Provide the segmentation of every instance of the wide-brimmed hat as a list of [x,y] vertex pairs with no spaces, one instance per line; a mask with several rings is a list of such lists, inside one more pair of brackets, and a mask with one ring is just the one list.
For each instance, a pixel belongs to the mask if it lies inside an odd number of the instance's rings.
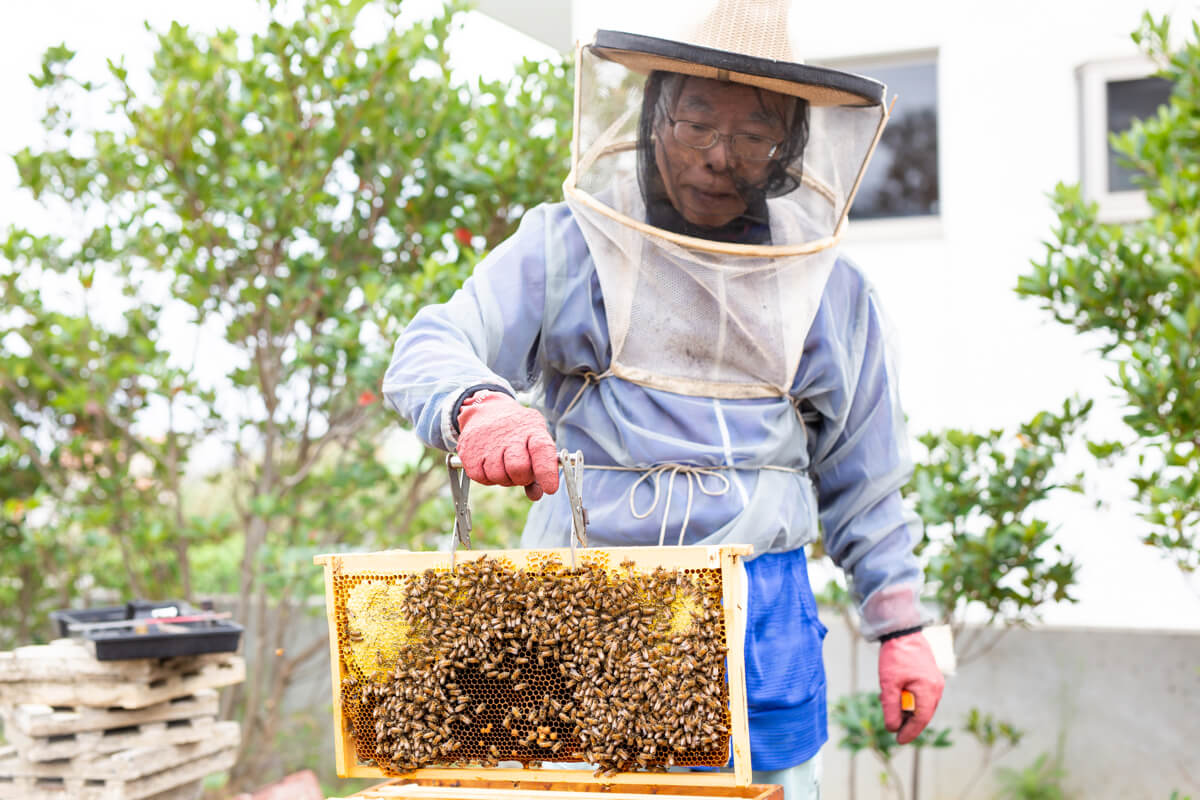
[[805,65],[795,56],[789,40],[788,25],[789,0],[721,0],[699,26],[678,40],[674,40],[611,30],[599,30],[590,49],[596,54],[643,74],[659,70],[746,84],[802,98],[817,106],[870,106],[883,104],[886,90],[883,84],[866,77],[833,69]]

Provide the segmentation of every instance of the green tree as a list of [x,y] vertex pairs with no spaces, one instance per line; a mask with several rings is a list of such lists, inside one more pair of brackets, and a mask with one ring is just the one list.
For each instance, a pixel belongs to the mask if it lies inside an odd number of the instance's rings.
[[[20,468],[4,476],[4,536],[21,544],[0,550],[0,570],[21,588],[67,603],[84,579],[117,592],[153,598],[226,591],[236,594],[236,618],[254,624],[258,637],[246,644],[251,673],[232,698],[243,715],[243,749],[233,784],[247,785],[288,768],[271,749],[281,729],[282,695],[298,670],[328,647],[324,637],[284,649],[288,623],[323,592],[311,555],[342,547],[374,549],[426,543],[452,519],[442,490],[445,467],[433,452],[396,465],[381,448],[395,422],[376,397],[393,340],[418,307],[447,297],[484,253],[511,232],[526,207],[557,196],[568,159],[571,84],[562,60],[524,63],[508,82],[467,82],[452,74],[444,47],[463,10],[455,4],[425,22],[401,23],[398,2],[375,3],[387,24],[358,26],[364,0],[309,1],[299,8],[268,2],[270,21],[260,35],[201,34],[177,24],[160,34],[146,89],[113,61],[104,86],[75,79],[66,46],[48,50],[35,81],[45,100],[45,142],[14,155],[22,184],[34,198],[73,221],[69,230],[10,230],[2,243],[0,290],[0,322],[0,463]],[[206,487],[192,467],[200,444],[222,441],[234,462]],[[72,555],[40,578],[21,571],[52,542]],[[163,336],[174,325],[203,343],[194,353],[179,353]],[[108,115],[84,117],[78,109],[107,101]],[[511,521],[512,504],[501,502],[496,513]],[[39,604],[15,597],[25,615]],[[121,308],[96,308],[118,296]],[[40,503],[37,525],[26,510]]]
[[[1044,604],[1074,601],[1069,592],[1076,579],[1076,564],[1053,539],[1053,526],[1039,515],[1039,503],[1060,490],[1081,491],[1082,475],[1062,476],[1060,461],[1092,407],[1092,403],[1067,400],[1059,412],[1041,411],[1012,431],[996,429],[982,434],[952,429],[919,436],[925,452],[916,465],[907,492],[925,526],[925,535],[917,551],[924,561],[928,596],[942,623],[950,625],[960,665],[986,654],[1011,627],[1033,623]],[[967,624],[975,613],[984,616],[982,624]]]
[[[900,747],[896,741],[895,734],[886,729],[878,692],[853,692],[838,699],[833,705],[832,716],[835,722],[843,731],[843,736],[837,745],[850,751],[852,757],[861,752],[869,752],[877,759],[884,770],[881,779],[884,784],[891,786],[894,794],[901,800],[907,800],[904,785],[894,764],[894,759]],[[930,725],[909,744],[916,751],[926,748],[941,749],[951,747],[950,728],[939,729]],[[919,788],[914,767],[914,773],[910,787],[912,800],[917,800]]]
[[[1062,476],[1061,461],[1093,406],[1090,402],[1067,400],[1059,412],[1041,411],[1012,431],[996,429],[981,433],[952,429],[926,433],[918,438],[922,447],[905,493],[924,525],[924,536],[916,549],[925,566],[926,598],[937,615],[937,622],[951,627],[959,666],[982,657],[1013,627],[1031,624],[1049,602],[1073,602],[1070,591],[1076,580],[1076,564],[1054,540],[1053,526],[1041,516],[1039,504],[1059,490],[1080,491],[1082,476]],[[856,796],[854,758],[862,750],[870,750],[883,764],[897,792],[903,792],[893,762],[899,750],[882,727],[882,713],[870,709],[871,699],[878,706],[878,695],[857,690],[858,639],[851,636],[851,693],[836,703],[833,718],[846,734],[839,744],[852,754],[847,796]],[[997,729],[988,717],[975,710],[964,730],[983,745],[986,765],[995,756]],[[949,728],[932,738],[914,741],[909,797],[919,798],[920,751],[934,740],[938,747],[951,745]],[[836,608],[853,631],[855,625],[850,594],[836,584],[824,590],[822,603]],[[1007,725],[1002,732],[1006,738],[1013,730]]]
[[1150,118],[1135,121],[1130,130],[1112,137],[1112,146],[1138,174],[1134,180],[1144,191],[1150,210],[1148,218],[1125,224],[1101,223],[1096,204],[1086,202],[1078,186],[1058,184],[1051,197],[1058,219],[1043,256],[1018,283],[1017,292],[1036,300],[1061,323],[1099,338],[1102,357],[1116,369],[1113,383],[1125,408],[1125,440],[1091,445],[1094,455],[1103,458],[1125,454],[1133,464],[1132,491],[1147,525],[1142,537],[1190,573],[1200,567],[1200,395],[1195,388],[1200,376],[1200,128],[1200,23],[1192,23],[1190,39],[1173,53],[1169,44],[1169,19],[1145,15],[1133,38],[1159,66],[1159,75],[1174,84],[1169,101]]
[[993,762],[1017,747],[1025,734],[1008,722],[996,719],[990,714],[981,712],[978,708],[970,708],[965,720],[963,730],[977,742],[982,751],[981,763],[959,795],[961,800],[967,800],[971,791]]
[[[3,578],[0,582],[0,606],[10,611],[9,626],[0,629],[0,648],[10,648],[28,640],[36,630],[47,628],[48,612],[62,604],[64,587],[68,594],[73,581],[65,556],[69,551],[66,543],[53,541],[32,518],[44,511],[40,507],[42,478],[29,455],[15,448],[7,438],[0,438],[0,547],[4,560]],[[58,576],[61,580],[48,582],[41,579],[47,573]]]

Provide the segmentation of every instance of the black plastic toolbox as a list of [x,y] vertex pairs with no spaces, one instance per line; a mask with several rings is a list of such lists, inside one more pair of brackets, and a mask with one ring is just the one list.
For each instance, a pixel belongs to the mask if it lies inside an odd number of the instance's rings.
[[[60,637],[79,637],[93,643],[96,657],[100,660],[116,660],[146,658],[165,658],[237,650],[243,629],[241,625],[228,619],[209,619],[180,622],[169,621],[169,616],[189,617],[206,613],[186,603],[177,601],[154,602],[132,601],[121,606],[53,611],[50,615]],[[104,627],[72,630],[72,626],[99,625]],[[128,620],[128,625],[118,624]]]

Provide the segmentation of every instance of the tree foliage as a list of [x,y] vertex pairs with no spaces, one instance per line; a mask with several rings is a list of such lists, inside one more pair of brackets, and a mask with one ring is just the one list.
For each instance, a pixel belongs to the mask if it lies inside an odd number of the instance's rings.
[[[924,450],[904,491],[924,524],[924,535],[916,551],[924,564],[927,599],[936,611],[939,623],[950,625],[960,666],[985,655],[1010,628],[1037,620],[1041,607],[1054,602],[1072,602],[1070,591],[1076,580],[1076,564],[1054,539],[1054,528],[1040,516],[1040,503],[1059,490],[1079,491],[1081,476],[1063,477],[1061,462],[1093,404],[1068,399],[1059,412],[1042,411],[1012,432],[999,429],[981,433],[951,429],[926,433],[918,438]],[[835,701],[831,717],[844,733],[838,745],[850,751],[851,758],[867,750],[879,760],[896,795],[905,795],[895,762],[900,750],[893,735],[885,730],[877,693],[857,691],[852,684],[851,692]],[[962,793],[965,797],[993,760],[1017,745],[1022,733],[978,709],[972,709],[962,729],[982,746],[983,760]],[[911,796],[917,800],[920,751],[925,747],[952,747],[951,729],[929,729],[914,741]],[[847,590],[833,583],[823,592],[822,602],[838,607],[853,629],[848,609],[853,600]],[[857,665],[857,642],[851,641],[851,665]],[[855,790],[852,765],[850,791]]]
[[[919,436],[926,453],[916,465],[907,490],[925,526],[925,535],[917,550],[924,562],[928,593],[943,623],[951,625],[960,664],[985,653],[1008,628],[1035,620],[1042,605],[1073,600],[1069,592],[1076,579],[1076,564],[1053,539],[1053,526],[1039,514],[1038,504],[1057,490],[1079,491],[1081,476],[1062,477],[1060,461],[1093,404],[1067,400],[1059,413],[1042,411],[1011,433],[999,428],[982,434],[952,429]],[[967,630],[968,620],[982,624]]]
[[1086,202],[1079,186],[1059,184],[1051,199],[1058,218],[1044,255],[1018,283],[1018,292],[1036,300],[1059,322],[1099,338],[1103,357],[1117,369],[1113,382],[1126,408],[1127,437],[1124,441],[1092,445],[1099,458],[1125,452],[1137,462],[1131,486],[1148,525],[1143,540],[1172,556],[1183,570],[1200,568],[1200,394],[1194,389],[1200,377],[1200,127],[1200,23],[1192,23],[1191,38],[1173,53],[1169,43],[1169,20],[1146,15],[1133,38],[1160,67],[1159,75],[1174,84],[1170,98],[1151,118],[1136,121],[1128,131],[1112,137],[1112,146],[1138,174],[1135,181],[1144,191],[1151,212],[1147,218],[1124,224],[1100,222],[1097,204]]
[[[850,751],[852,756],[862,752],[870,752],[879,762],[884,771],[881,778],[901,800],[905,800],[904,784],[895,768],[894,759],[901,746],[897,744],[895,734],[886,730],[879,692],[855,692],[837,699],[832,708],[832,718],[844,733],[837,746]],[[909,744],[914,750],[948,748],[952,746],[950,728],[938,729],[929,725]],[[913,800],[916,800],[917,787],[913,787]]]
[[[268,3],[269,23],[252,37],[228,29],[205,35],[177,24],[158,34],[147,88],[115,60],[103,85],[75,78],[68,47],[51,48],[33,79],[45,101],[44,142],[14,155],[23,188],[69,225],[53,230],[10,229],[0,246],[0,454],[1,601],[22,617],[6,634],[25,639],[47,608],[68,604],[89,584],[126,596],[187,598],[228,588],[237,594],[235,615],[257,629],[245,655],[253,668],[241,694],[244,752],[236,775],[258,780],[285,767],[271,757],[283,691],[303,666],[326,649],[325,637],[285,651],[286,622],[322,590],[310,557],[320,550],[430,545],[451,519],[440,461],[430,451],[400,460],[384,446],[395,424],[376,396],[395,336],[419,306],[446,298],[484,253],[510,233],[526,207],[556,197],[567,166],[571,84],[562,61],[524,62],[510,81],[466,81],[453,74],[445,48],[463,10],[453,5],[424,22],[401,19],[399,3],[306,0],[301,6]],[[220,443],[232,462],[206,483],[195,469],[202,447]],[[502,501],[494,509],[507,525],[516,513]],[[108,102],[99,118],[79,111]],[[384,24],[360,25],[365,9]]]

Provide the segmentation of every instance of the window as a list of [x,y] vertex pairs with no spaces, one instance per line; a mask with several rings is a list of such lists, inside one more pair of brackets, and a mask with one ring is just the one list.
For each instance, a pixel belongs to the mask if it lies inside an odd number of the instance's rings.
[[855,198],[850,215],[851,220],[887,219],[937,216],[940,211],[938,151],[937,61],[935,52],[899,56],[829,62],[827,66],[864,75],[882,82],[888,87],[887,100],[898,99]]
[[1079,68],[1082,148],[1081,181],[1087,199],[1098,203],[1100,218],[1105,221],[1128,221],[1146,216],[1149,212],[1144,196],[1134,181],[1136,170],[1127,165],[1111,146],[1110,136],[1127,131],[1134,121],[1154,115],[1158,107],[1167,101],[1171,90],[1170,81],[1152,76],[1155,67],[1145,59],[1136,59],[1088,64]]

